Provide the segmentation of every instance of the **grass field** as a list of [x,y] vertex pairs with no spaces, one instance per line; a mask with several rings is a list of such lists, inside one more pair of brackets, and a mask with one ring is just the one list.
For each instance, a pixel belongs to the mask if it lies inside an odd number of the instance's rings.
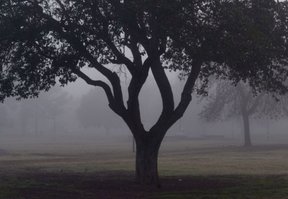
[[37,139],[33,141],[18,138],[14,141],[2,139],[0,143],[8,154],[0,156],[0,199],[50,199],[81,198],[85,199],[100,198],[164,198],[222,199],[230,198],[242,199],[288,199],[288,145],[262,145],[246,149],[220,141],[194,140],[165,140],[159,156],[159,169],[163,187],[159,189],[139,186],[133,182],[134,164],[134,156],[129,139],[118,139],[117,143],[111,142],[75,139],[67,141]]

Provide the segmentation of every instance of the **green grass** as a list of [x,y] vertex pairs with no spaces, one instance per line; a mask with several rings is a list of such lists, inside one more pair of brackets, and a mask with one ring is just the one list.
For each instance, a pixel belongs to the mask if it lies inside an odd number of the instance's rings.
[[[195,143],[189,141],[171,141],[171,148],[168,147],[170,143],[166,142],[159,155],[159,171],[164,183],[164,188],[160,191],[152,191],[143,198],[168,199],[183,199],[187,198],[200,199],[288,199],[288,146],[253,147],[249,149],[244,149],[240,147],[222,147],[210,146],[200,147],[201,143]],[[111,144],[104,147],[88,145],[85,150],[76,150],[79,145],[73,146],[73,150],[69,151],[69,147],[51,143],[45,144],[50,147],[36,150],[31,146],[26,150],[20,147],[9,151],[11,155],[0,156],[0,199],[24,199],[23,193],[37,190],[42,198],[46,199],[41,194],[47,198],[68,198],[72,195],[86,199],[95,198],[93,191],[81,188],[82,181],[89,184],[99,177],[108,183],[124,178],[124,184],[133,178],[135,153],[123,143]],[[52,181],[39,177],[43,174],[51,175]],[[165,183],[172,187],[165,188]],[[122,175],[128,172],[128,176]]]
[[[157,190],[153,190],[146,194],[143,198],[158,199],[237,199],[288,199],[288,183],[287,176],[249,176],[236,175],[232,176],[182,176],[183,180],[182,183],[189,182],[193,182],[189,190],[180,186],[180,190],[173,190],[173,188],[165,189],[165,183],[162,191]],[[54,180],[54,178],[50,181],[46,179],[42,179],[36,176],[30,176],[30,178],[25,180],[25,176],[10,178],[8,181],[0,183],[0,199],[24,199],[23,194],[21,193],[33,190],[37,190],[39,195],[36,195],[36,198],[43,199],[41,194],[45,193],[45,198],[60,198],[59,193],[63,196],[75,195],[82,196],[89,199],[94,197],[94,193],[81,187],[81,181],[88,181],[85,176],[80,178],[79,177],[72,178],[59,175],[56,179],[61,177],[61,180]],[[169,177],[167,181],[176,180],[179,178],[173,178]],[[164,177],[164,182],[166,182],[167,177]],[[113,188],[108,190],[109,191],[113,192]],[[107,183],[104,180],[103,183]],[[179,189],[178,185],[176,189]]]
[[[231,180],[237,183],[220,188],[213,188],[197,189],[186,192],[167,192],[159,194],[152,198],[159,199],[184,199],[188,198],[199,199],[246,199],[246,198],[253,199],[288,199],[288,181],[286,177],[280,176],[265,176],[267,177],[259,176],[230,176]],[[221,181],[224,184],[228,177],[213,176],[215,177],[207,177],[201,180],[208,181],[212,179]]]
[[[288,147],[262,148],[253,148],[249,150],[245,150],[240,147],[200,148],[181,149],[180,147],[172,150],[168,149],[164,149],[160,152],[159,159],[159,170],[161,176],[198,175],[274,175],[288,174]],[[21,151],[15,152],[8,156],[0,156],[0,171],[15,171],[19,170],[23,171],[30,170],[53,171],[89,172],[117,170],[126,171],[134,171],[135,154],[128,150],[121,148],[117,151],[115,147],[105,151],[90,151],[86,153],[78,152],[69,153],[56,150],[49,153],[38,151],[37,152],[31,151],[26,152]]]
[[213,149],[203,154],[201,153],[196,153],[192,151],[189,152],[185,151],[181,153],[175,154],[171,153],[165,154],[160,158],[159,165],[161,174],[166,176],[177,175],[230,175],[234,174],[243,175],[257,175],[284,174],[288,174],[288,150],[284,149],[275,150],[271,151],[239,151],[235,148],[223,148],[217,151]]

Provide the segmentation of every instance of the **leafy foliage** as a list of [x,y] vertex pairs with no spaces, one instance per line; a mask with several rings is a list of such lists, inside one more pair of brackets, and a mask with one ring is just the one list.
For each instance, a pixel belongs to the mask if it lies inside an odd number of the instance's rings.
[[[287,1],[276,5],[274,1],[219,1],[221,2],[209,1],[203,3],[203,1],[193,1],[192,5],[198,12],[192,13],[190,8],[187,8],[184,19],[188,19],[180,31],[180,44],[176,45],[172,45],[173,49],[171,53],[171,67],[177,69],[183,70],[190,74],[191,58],[202,59],[204,63],[202,67],[200,77],[207,85],[209,76],[214,75],[231,81],[235,84],[241,80],[248,81],[252,88],[258,91],[264,90],[285,92],[286,89],[283,83],[287,76]],[[183,45],[185,48],[185,53],[183,53]]]
[[[276,4],[273,0],[257,1],[207,1],[203,0],[191,1],[184,0],[180,1],[171,0],[167,1],[160,0],[152,1],[143,0],[139,1],[108,1],[45,0],[41,1],[31,0],[15,1],[1,0],[0,33],[1,37],[0,56],[2,72],[1,77],[1,97],[16,96],[26,97],[37,94],[42,90],[47,90],[54,85],[58,76],[61,83],[65,84],[76,79],[72,72],[74,68],[80,68],[86,65],[93,67],[99,64],[117,63],[132,64],[120,49],[129,48],[136,48],[142,54],[146,54],[149,43],[154,37],[161,51],[162,57],[168,68],[190,72],[192,63],[196,58],[204,63],[200,76],[203,80],[211,74],[218,74],[236,82],[248,79],[253,88],[283,91],[282,81],[287,77],[286,61],[287,34],[287,2]],[[140,60],[141,56],[134,54],[134,63]],[[96,67],[105,73],[104,68]]]

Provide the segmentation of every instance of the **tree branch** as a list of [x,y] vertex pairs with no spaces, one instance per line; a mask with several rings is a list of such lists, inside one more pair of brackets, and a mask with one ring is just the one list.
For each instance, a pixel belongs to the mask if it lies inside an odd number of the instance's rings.
[[132,37],[130,40],[130,44],[126,46],[131,50],[133,57],[133,61],[136,66],[142,66],[142,57],[140,52],[139,51],[139,46],[138,48],[137,43]]
[[169,81],[163,67],[158,57],[153,63],[151,68],[152,72],[153,75],[161,95],[163,109],[159,118],[155,125],[152,127],[150,131],[152,131],[157,132],[152,129],[157,128],[163,124],[166,123],[167,119],[170,117],[174,110],[174,99],[172,89]]
[[141,120],[141,117],[139,103],[139,94],[146,80],[147,80],[149,69],[151,65],[151,59],[147,58],[144,63],[142,67],[132,78],[129,85],[128,90],[128,97],[127,106],[128,112],[131,118],[130,118],[132,122],[130,127],[133,132],[133,128],[137,129],[141,129],[141,131],[136,133],[140,134],[144,132],[145,132],[145,130]]
[[116,102],[111,90],[109,86],[109,85],[102,81],[98,80],[93,80],[79,69],[73,68],[72,71],[74,73],[79,77],[84,80],[87,84],[98,87],[101,87],[104,91],[107,97],[109,103],[109,107],[115,112],[119,115],[122,116],[123,116],[123,110],[121,110]]
[[106,39],[110,36],[107,35],[107,38],[104,38],[104,40],[108,46],[109,46],[113,53],[117,58],[116,62],[121,64],[125,64],[127,68],[131,75],[134,75],[135,73],[135,69],[134,65],[126,56],[121,53],[110,39]]
[[40,14],[41,15],[52,24],[53,24],[53,31],[57,32],[57,33],[71,45],[78,54],[88,60],[93,68],[94,68],[107,78],[110,82],[112,86],[115,100],[115,105],[117,102],[117,106],[122,108],[119,109],[125,110],[126,109],[124,105],[122,91],[119,77],[118,76],[115,72],[113,72],[98,62],[97,59],[92,56],[86,48],[80,39],[75,36],[75,34],[69,32],[73,32],[70,27],[66,26],[65,27],[56,20],[47,14],[45,14],[40,6],[42,12],[38,14]]
[[[118,0],[109,0],[110,3],[115,7],[115,11],[118,15],[117,17],[121,18],[121,21],[123,21],[125,26],[127,27],[128,34],[130,35],[136,40],[140,43],[145,46],[145,48],[149,46],[149,42],[147,36],[146,38],[146,33],[143,29],[145,26],[141,20],[140,18],[138,22],[138,23],[143,25],[140,28],[136,20],[131,20],[131,18],[135,18],[136,19],[137,17],[133,10],[132,11],[127,9],[129,6],[126,5],[129,4],[129,1],[122,3]],[[125,13],[125,15],[122,14]]]
[[109,85],[102,81],[98,80],[93,80],[79,69],[74,69],[76,68],[72,69],[72,72],[76,74],[76,75],[82,79],[88,84],[93,86],[102,87],[105,92],[107,96],[109,103],[112,104],[114,100],[114,97],[110,88]]
[[195,85],[195,83],[199,75],[201,69],[202,61],[203,60],[193,60],[192,64],[192,68],[187,80],[185,84],[182,92],[180,101],[178,105],[171,116],[166,124],[165,128],[168,129],[179,119],[181,118],[189,105],[192,99],[192,92]]

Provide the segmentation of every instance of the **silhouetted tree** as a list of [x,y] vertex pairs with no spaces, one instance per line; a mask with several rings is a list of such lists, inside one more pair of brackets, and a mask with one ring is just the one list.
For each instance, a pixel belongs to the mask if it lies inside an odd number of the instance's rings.
[[243,123],[244,146],[249,148],[252,144],[251,142],[250,123],[250,117],[258,118],[262,118],[277,119],[281,117],[285,116],[285,111],[288,104],[288,99],[287,95],[282,96],[278,96],[278,99],[270,94],[262,93],[255,95],[251,87],[243,82],[239,82],[236,86],[232,85],[227,81],[220,81],[216,83],[216,87],[212,87],[212,89],[215,89],[215,93],[209,96],[207,100],[207,104],[203,108],[203,109],[200,113],[200,117],[208,122],[211,122],[224,119],[225,120],[241,116]]
[[[209,75],[216,74],[220,77],[226,77],[236,82],[242,79],[248,79],[252,87],[256,90],[264,89],[275,92],[286,92],[286,88],[281,82],[287,78],[287,68],[283,66],[286,62],[287,20],[285,16],[283,3],[277,3],[272,0],[246,0],[242,1],[210,0],[54,0],[2,0],[0,7],[0,61],[2,70],[0,81],[1,98],[12,96],[26,97],[37,96],[40,91],[49,89],[59,80],[63,85],[81,78],[90,85],[102,88],[105,92],[111,109],[124,120],[130,129],[136,141],[136,178],[139,183],[154,184],[159,184],[157,162],[158,152],[162,141],[167,131],[184,113],[192,99],[191,95],[197,79],[204,84],[197,89],[198,93],[203,93]],[[139,106],[139,94],[148,76],[150,70],[161,94],[162,104],[162,111],[156,123],[148,130],[143,127]],[[165,72],[165,68],[172,70],[181,70],[187,77],[179,103],[175,105],[174,98],[170,83]],[[129,81],[127,103],[125,103],[118,74],[109,69],[109,64],[127,68],[131,80]],[[99,79],[84,68],[97,71],[105,77],[105,81]]]

